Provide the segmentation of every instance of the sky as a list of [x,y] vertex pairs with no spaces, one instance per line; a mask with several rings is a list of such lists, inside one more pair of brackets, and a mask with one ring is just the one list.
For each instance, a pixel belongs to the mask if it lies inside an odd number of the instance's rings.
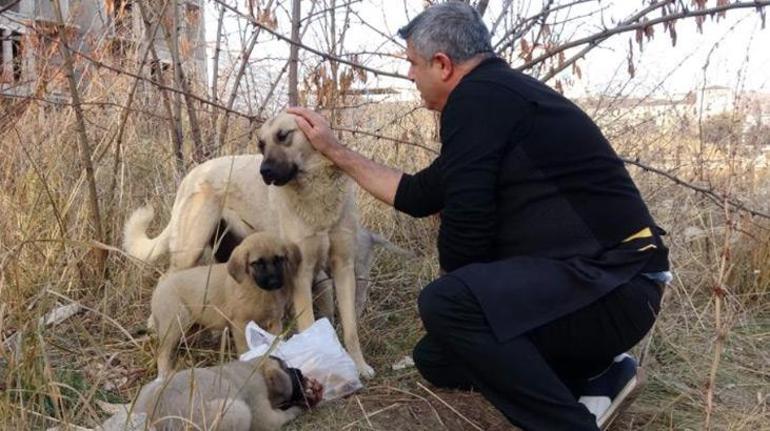
[[[668,34],[664,34],[662,26],[655,26],[656,37],[645,44],[642,53],[634,46],[636,74],[630,85],[625,85],[629,79],[626,57],[629,39],[635,37],[632,32],[610,38],[578,63],[583,73],[582,79],[576,79],[569,73],[561,75],[575,80],[565,87],[566,94],[576,97],[618,91],[622,86],[629,95],[667,98],[706,86],[719,85],[741,90],[755,90],[770,93],[770,42],[770,29],[762,30],[759,16],[751,9],[730,12],[719,24],[708,19],[704,26],[704,34],[698,34],[694,19],[680,21],[677,26],[678,38],[676,47],[672,48]],[[354,8],[360,17],[354,17],[345,44],[348,51],[370,51],[377,50],[397,53],[401,50],[396,43],[387,40],[383,35],[395,35],[398,28],[423,9],[423,0],[354,0]],[[572,16],[581,16],[602,7],[602,15],[576,26],[565,25],[564,31],[574,33],[575,38],[599,31],[603,21],[608,28],[642,7],[642,1],[605,1],[598,6],[594,1],[571,10]],[[408,63],[391,59],[362,56],[363,62],[372,67],[406,74]],[[411,82],[370,76],[366,87],[387,87],[412,88]],[[266,53],[285,58],[288,54],[288,46],[282,42],[260,44],[258,56]],[[485,19],[491,29],[491,19],[499,14],[502,0],[491,0]],[[209,10],[206,23],[208,39],[213,41],[216,29],[216,16]],[[279,31],[288,36],[288,10],[284,9],[278,13]],[[523,6],[540,1],[524,2],[514,0],[512,8],[519,13],[529,15]],[[318,43],[321,37],[311,31],[305,37],[304,42],[310,44]],[[306,12],[310,6],[307,0],[301,5]],[[291,1],[284,1],[287,9]],[[709,6],[716,4],[714,0],[709,2]],[[304,54],[306,59],[313,54]]]

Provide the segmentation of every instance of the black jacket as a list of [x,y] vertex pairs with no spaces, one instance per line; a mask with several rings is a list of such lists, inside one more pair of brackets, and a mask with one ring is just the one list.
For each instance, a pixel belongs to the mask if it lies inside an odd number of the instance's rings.
[[[623,240],[646,228],[651,228],[653,235],[646,240],[654,246],[638,254],[614,256],[634,267],[617,270],[625,263],[615,261],[601,271],[615,271],[612,282],[596,286],[591,280],[571,281],[566,288],[579,284],[587,291],[555,314],[572,311],[594,300],[639,272],[654,272],[668,270],[667,251],[658,237],[660,233],[624,165],[594,122],[574,104],[542,83],[512,69],[501,58],[486,59],[465,76],[449,96],[441,118],[441,151],[439,157],[427,168],[413,175],[403,175],[395,199],[395,208],[417,217],[442,212],[438,242],[439,258],[442,269],[451,272],[471,264],[539,259],[557,266],[570,262],[603,262],[610,251],[639,245],[637,241],[626,245]],[[492,294],[470,285],[482,303],[498,301],[522,286],[504,287]],[[512,271],[510,263],[493,265],[495,277],[504,284],[522,276],[519,269]],[[562,290],[546,286],[543,301],[565,299]],[[478,275],[466,275],[469,284],[477,284]]]

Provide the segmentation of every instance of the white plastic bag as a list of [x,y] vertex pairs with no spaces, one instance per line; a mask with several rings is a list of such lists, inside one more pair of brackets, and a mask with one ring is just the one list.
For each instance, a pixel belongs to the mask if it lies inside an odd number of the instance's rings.
[[[302,373],[308,377],[318,380],[324,386],[323,400],[328,401],[349,395],[363,387],[358,375],[357,367],[351,358],[341,345],[333,328],[327,318],[321,318],[306,330],[296,334],[285,341],[279,341],[277,346],[270,354],[283,359],[291,367],[300,369]],[[267,353],[276,337],[253,322],[249,322],[245,331],[249,351],[240,356],[240,360],[245,361]]]

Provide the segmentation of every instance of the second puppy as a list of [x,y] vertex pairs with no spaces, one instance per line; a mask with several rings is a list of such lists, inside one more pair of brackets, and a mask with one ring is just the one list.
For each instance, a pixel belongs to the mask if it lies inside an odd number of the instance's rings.
[[173,369],[173,358],[178,342],[194,322],[207,329],[223,329],[229,326],[239,355],[246,352],[245,325],[252,320],[273,334],[282,332],[282,320],[292,297],[294,275],[301,260],[301,254],[297,246],[269,233],[259,232],[250,235],[235,249],[227,263],[193,268],[169,274],[158,283],[151,300],[151,323],[156,330],[159,338],[158,359],[158,373],[160,378],[166,378]]

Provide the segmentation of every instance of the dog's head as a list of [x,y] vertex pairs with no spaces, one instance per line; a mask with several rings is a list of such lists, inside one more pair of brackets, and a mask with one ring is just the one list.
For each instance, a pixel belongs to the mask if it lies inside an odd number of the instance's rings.
[[268,233],[260,232],[249,236],[236,248],[228,261],[227,268],[229,273],[239,284],[251,279],[260,288],[268,291],[280,289],[293,277],[301,260],[301,254],[299,248],[294,243],[285,241],[274,235]]
[[323,157],[312,146],[297,125],[294,116],[284,112],[277,115],[264,123],[258,132],[258,148],[263,157],[260,167],[260,174],[267,185],[283,186],[294,179],[313,164],[319,162]]
[[267,388],[268,398],[272,407],[277,408],[286,409],[292,406],[299,406],[308,407],[308,400],[306,400],[305,391],[306,380],[301,371],[295,368],[291,368],[280,358],[273,356],[267,356],[263,361],[260,357],[260,371],[264,377]]

